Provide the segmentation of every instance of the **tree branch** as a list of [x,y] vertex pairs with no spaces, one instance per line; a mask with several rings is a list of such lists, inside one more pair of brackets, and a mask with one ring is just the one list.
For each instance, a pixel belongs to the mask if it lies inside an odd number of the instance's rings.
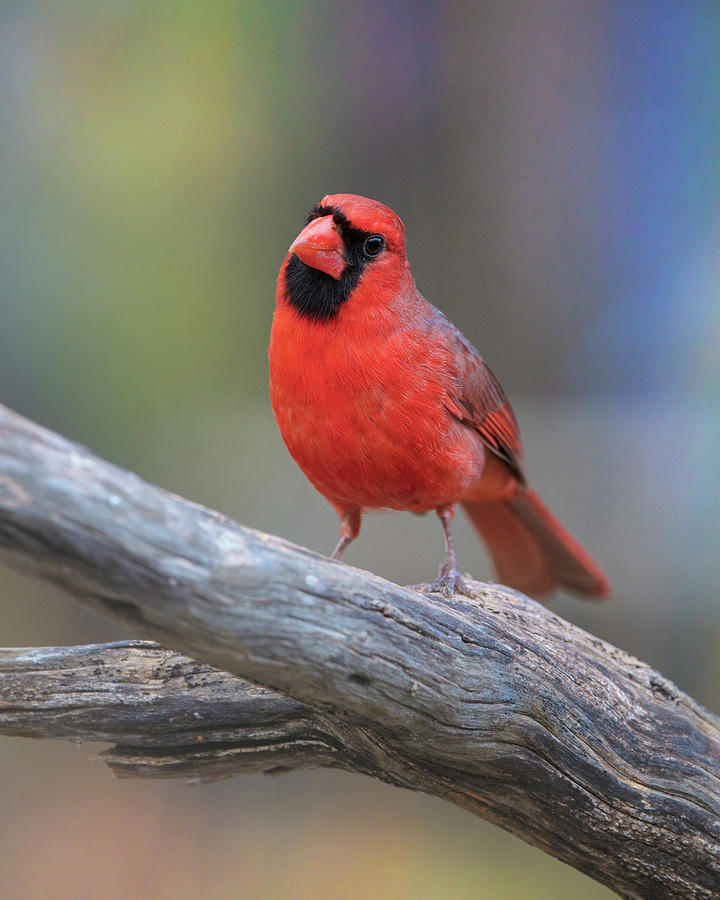
[[535,602],[507,590],[478,584],[474,600],[422,595],[242,526],[154,486],[0,407],[0,546],[3,559],[52,581],[99,610],[133,624],[141,633],[209,664],[280,692],[340,728],[349,741],[320,764],[334,764],[349,747],[350,767],[445,798],[512,831],[628,897],[715,897],[720,883],[720,723],[648,666],[565,622]]
[[23,737],[116,743],[115,747],[99,755],[119,776],[213,780],[250,773],[274,774],[301,768],[335,767],[357,772],[364,769],[352,754],[359,743],[350,728],[289,698],[150,642],[129,641],[74,647],[0,649],[0,734]]

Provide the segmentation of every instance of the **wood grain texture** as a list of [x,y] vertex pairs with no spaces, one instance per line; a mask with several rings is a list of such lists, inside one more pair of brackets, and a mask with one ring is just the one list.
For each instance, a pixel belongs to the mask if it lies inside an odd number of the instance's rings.
[[507,829],[629,897],[717,897],[720,893],[720,722],[648,666],[578,629],[527,598],[499,587],[477,584],[474,599],[423,595],[247,528],[160,489],[0,407],[0,554],[6,561],[56,583],[100,611],[133,624],[140,633],[203,662],[266,687],[309,710],[339,730],[338,754],[316,764],[342,764],[397,784],[441,796]]
[[181,778],[207,781],[254,773],[277,774],[299,768],[335,767],[359,772],[353,758],[353,735],[340,723],[289,698],[147,641],[127,641],[85,646],[0,649],[0,734],[22,737],[115,743],[115,747],[98,755],[121,777]]

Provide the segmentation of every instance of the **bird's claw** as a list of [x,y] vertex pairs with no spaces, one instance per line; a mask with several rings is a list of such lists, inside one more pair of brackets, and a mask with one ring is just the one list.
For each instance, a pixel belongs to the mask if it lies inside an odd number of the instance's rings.
[[435,582],[428,584],[424,584],[412,585],[413,589],[425,593],[442,593],[446,598],[451,599],[455,593],[470,597],[474,596],[473,592],[461,576],[458,570],[452,569],[446,572],[441,570],[440,576]]

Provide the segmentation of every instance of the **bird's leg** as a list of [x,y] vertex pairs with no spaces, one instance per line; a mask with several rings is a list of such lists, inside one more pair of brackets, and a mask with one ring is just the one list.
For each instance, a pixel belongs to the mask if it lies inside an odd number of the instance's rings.
[[337,560],[341,559],[343,553],[347,546],[352,542],[353,538],[347,535],[343,535],[342,532],[340,538],[329,558],[332,560]]
[[351,507],[350,509],[340,510],[340,538],[335,548],[330,557],[333,560],[339,560],[347,547],[357,536],[360,529],[361,515],[361,511],[359,507]]
[[445,505],[435,509],[442,525],[445,544],[445,558],[439,574],[438,580],[431,584],[426,584],[415,586],[424,592],[440,592],[449,597],[456,593],[472,596],[472,592],[462,579],[458,570],[451,529],[451,523],[454,516],[454,505]]

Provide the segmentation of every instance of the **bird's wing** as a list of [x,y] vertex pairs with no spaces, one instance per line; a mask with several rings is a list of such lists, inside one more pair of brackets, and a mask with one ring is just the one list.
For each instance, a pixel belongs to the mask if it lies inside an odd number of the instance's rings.
[[518,426],[512,409],[498,381],[477,351],[461,333],[453,328],[458,345],[457,354],[459,365],[457,381],[454,390],[449,391],[445,404],[448,411],[477,432],[485,445],[508,465],[521,483],[525,483],[522,465],[522,448]]

